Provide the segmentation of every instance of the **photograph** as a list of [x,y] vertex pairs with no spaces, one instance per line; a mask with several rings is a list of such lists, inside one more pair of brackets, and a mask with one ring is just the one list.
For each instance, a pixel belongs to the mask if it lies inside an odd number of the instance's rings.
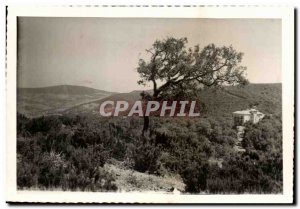
[[[293,44],[293,34],[286,32],[287,24],[293,24],[293,10],[269,8],[271,15],[258,16],[263,11],[268,12],[268,8],[258,9],[256,19],[250,7],[248,12],[253,14],[249,16],[240,9],[236,16],[230,17],[231,9],[223,8],[136,8],[80,8],[87,12],[74,17],[78,10],[68,7],[56,9],[48,7],[29,9],[24,10],[12,7],[13,22],[8,21],[8,33],[14,34],[8,45],[7,91],[12,93],[8,98],[11,114],[7,116],[11,136],[7,140],[11,158],[7,156],[10,184],[8,201],[49,202],[131,202],[162,203],[293,203],[293,128],[294,100],[293,95],[294,83],[293,54],[287,54]],[[217,9],[225,12],[213,17]],[[291,35],[291,41],[285,42],[287,35]],[[135,15],[130,12],[134,9],[140,12]],[[198,15],[207,10],[207,15]],[[93,15],[99,9],[98,17]],[[289,13],[292,18],[284,18]],[[146,15],[138,15],[144,11]]]

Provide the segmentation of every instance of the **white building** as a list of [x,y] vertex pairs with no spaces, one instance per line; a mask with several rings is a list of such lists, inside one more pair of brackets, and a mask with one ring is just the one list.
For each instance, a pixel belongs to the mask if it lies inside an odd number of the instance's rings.
[[240,126],[238,125],[243,125],[244,123],[249,121],[254,124],[259,122],[259,121],[266,115],[262,113],[255,109],[246,109],[248,110],[237,111],[233,112],[234,122],[235,125]]

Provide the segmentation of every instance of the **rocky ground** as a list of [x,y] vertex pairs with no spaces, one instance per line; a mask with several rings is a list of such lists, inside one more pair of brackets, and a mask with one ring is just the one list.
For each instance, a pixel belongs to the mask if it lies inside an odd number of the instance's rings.
[[115,182],[118,188],[118,192],[132,192],[134,191],[153,192],[180,193],[180,191],[184,191],[185,186],[180,177],[181,176],[165,176],[163,177],[145,173],[141,173],[115,164],[105,164],[104,169],[109,172],[114,176],[116,180]]

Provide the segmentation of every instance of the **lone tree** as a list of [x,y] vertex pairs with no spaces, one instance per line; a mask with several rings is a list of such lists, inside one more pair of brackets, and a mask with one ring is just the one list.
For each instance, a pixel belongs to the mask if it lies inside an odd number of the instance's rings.
[[[178,39],[171,37],[169,37],[161,41],[159,40],[155,41],[151,48],[146,50],[150,55],[150,60],[140,59],[138,64],[137,71],[140,75],[141,79],[137,83],[144,86],[150,81],[153,85],[153,91],[152,95],[147,95],[147,100],[159,100],[171,98],[182,97],[195,94],[196,91],[204,87],[222,87],[228,85],[244,85],[248,84],[248,80],[245,78],[244,74],[246,67],[240,66],[241,60],[242,62],[243,53],[237,51],[231,46],[218,47],[213,44],[209,44],[202,49],[197,45],[193,48],[186,48],[187,38],[182,38]],[[149,125],[149,117],[145,117],[143,132],[147,130]],[[145,99],[145,93],[140,95]]]

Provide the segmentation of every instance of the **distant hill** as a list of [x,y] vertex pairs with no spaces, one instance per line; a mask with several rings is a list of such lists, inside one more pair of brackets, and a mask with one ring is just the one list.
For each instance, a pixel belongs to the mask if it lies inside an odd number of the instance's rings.
[[[132,102],[139,100],[141,91],[134,91],[127,93],[113,93],[85,87],[71,86],[57,86],[52,87],[33,89],[21,89],[18,93],[18,111],[27,115],[35,116],[51,114],[74,114],[89,113],[98,114],[100,104],[106,100],[115,101],[122,100]],[[234,111],[246,109],[250,107],[254,107],[266,114],[273,114],[280,115],[282,106],[281,96],[282,90],[282,85],[278,83],[279,84],[250,84],[244,87],[226,87],[222,90],[208,89],[201,90],[197,99],[201,106],[200,113],[204,116],[219,118],[231,118]]]
[[231,117],[234,111],[246,109],[250,107],[253,107],[266,114],[281,114],[282,104],[282,85],[278,83],[274,84],[250,84],[244,87],[240,87],[234,86],[227,87],[223,90],[214,91],[213,89],[207,89],[200,92],[199,100],[204,104],[203,112],[207,115],[217,117]]
[[[197,99],[200,104],[202,108],[199,112],[204,116],[211,116],[215,118],[223,118],[232,117],[232,112],[249,108],[250,107],[254,107],[266,114],[281,114],[281,110],[282,106],[281,98],[282,84],[250,84],[244,87],[227,87],[222,90],[209,89],[205,89],[199,92],[199,96]],[[65,111],[65,113],[83,113],[92,112],[98,114],[100,104],[103,102],[108,100],[113,101],[123,100],[133,102],[140,99],[140,95],[141,91],[133,91],[129,93],[124,93],[114,94],[96,101],[89,102],[81,105],[75,106]]]
[[92,88],[82,86],[68,85],[59,85],[57,86],[44,87],[36,88],[18,88],[18,93],[23,94],[31,93],[35,94],[37,93],[50,94],[48,93],[55,94],[72,94],[70,95],[77,94],[77,95],[84,94],[102,93],[104,94],[112,94],[112,92],[109,92]]
[[67,85],[58,85],[60,86],[55,86],[39,88],[17,88],[17,111],[30,117],[34,117],[42,115],[58,114],[62,114],[66,110],[75,106],[89,102],[95,101],[111,95],[115,93],[81,86]]
[[104,98],[102,98],[98,100],[78,105],[64,111],[64,113],[69,113],[73,114],[80,113],[88,113],[90,112],[98,114],[99,108],[101,103],[102,103],[105,101],[115,101],[113,102],[120,101],[124,101],[133,102],[141,99],[140,94],[143,91],[136,91],[138,90],[127,93],[119,93],[113,94]]

